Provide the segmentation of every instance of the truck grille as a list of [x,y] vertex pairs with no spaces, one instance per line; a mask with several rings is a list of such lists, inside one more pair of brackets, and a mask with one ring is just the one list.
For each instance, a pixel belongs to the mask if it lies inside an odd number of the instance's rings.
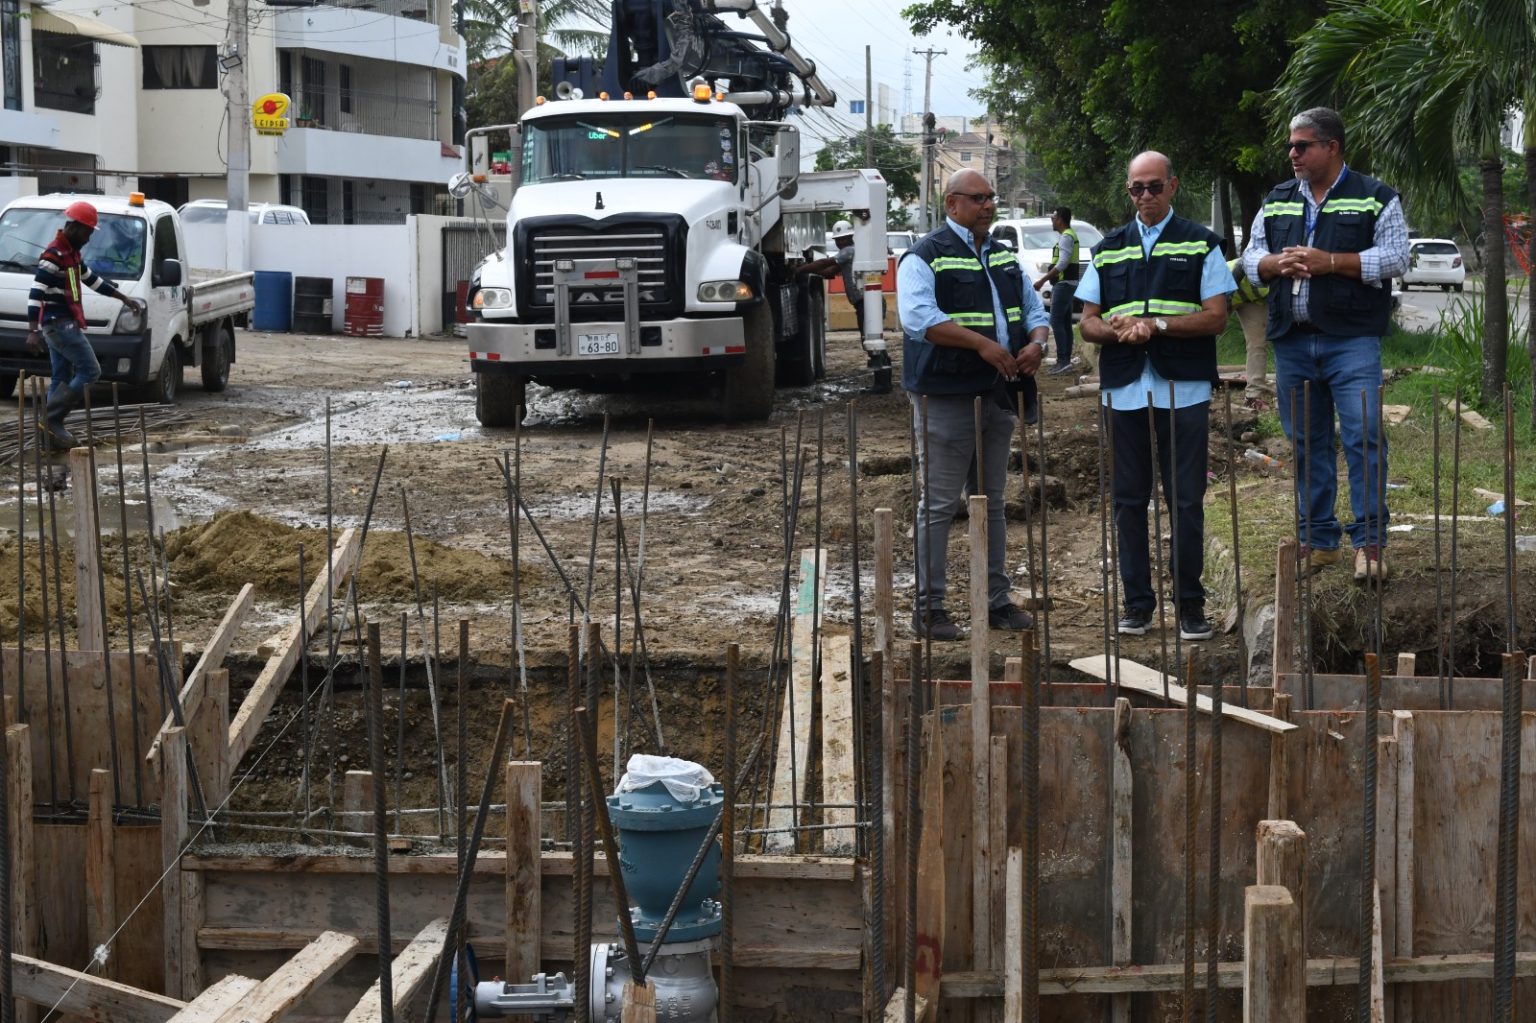
[[[624,224],[593,231],[573,230],[567,227],[555,227],[532,231],[530,240],[533,270],[533,305],[550,308],[554,303],[553,264],[556,259],[612,259],[627,257],[635,259],[639,274],[642,308],[668,304],[671,297],[666,267],[667,239],[665,229],[660,224]],[[583,300],[572,294],[572,319],[584,319],[583,310],[610,311],[622,303],[608,300],[613,296],[604,294],[599,301]]]

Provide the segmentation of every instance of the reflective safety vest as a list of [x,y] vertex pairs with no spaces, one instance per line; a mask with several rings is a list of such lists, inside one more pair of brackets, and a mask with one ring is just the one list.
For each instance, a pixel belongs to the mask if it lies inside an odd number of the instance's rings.
[[1075,229],[1069,225],[1060,235],[1052,250],[1051,264],[1053,268],[1060,264],[1062,240],[1070,239],[1070,254],[1067,267],[1060,275],[1059,280],[1073,283],[1079,279],[1081,270],[1080,263],[1080,241]]
[[[1005,345],[1012,352],[1018,352],[1026,339],[1023,268],[1012,251],[990,243],[981,258],[945,222],[906,252],[902,259],[921,258],[933,270],[936,304],[952,321]],[[924,394],[981,394],[992,389],[999,379],[996,369],[971,350],[935,344],[904,329],[903,387],[910,392]],[[995,285],[1004,310],[1006,334],[998,337],[989,279]]]
[[[1093,250],[1093,263],[1100,280],[1100,310],[1106,320],[1112,316],[1159,317],[1186,315],[1202,311],[1201,282],[1206,256],[1222,244],[1220,237],[1184,217],[1172,216],[1148,254],[1143,248],[1140,230],[1135,219],[1110,232]],[[1100,357],[1101,386],[1105,389],[1131,384],[1141,376],[1147,360],[1167,380],[1217,380],[1215,336],[1179,337],[1156,335],[1145,345],[1104,344]]]
[[1263,301],[1268,295],[1270,290],[1269,286],[1256,286],[1243,271],[1243,259],[1239,257],[1228,261],[1228,268],[1233,273],[1234,279],[1237,284],[1237,291],[1230,297],[1231,303],[1234,308],[1245,304]]

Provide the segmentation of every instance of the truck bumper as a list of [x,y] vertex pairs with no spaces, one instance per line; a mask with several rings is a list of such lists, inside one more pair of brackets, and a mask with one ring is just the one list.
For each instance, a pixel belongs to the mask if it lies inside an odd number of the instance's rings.
[[639,322],[627,327],[624,321],[558,324],[471,323],[466,329],[472,368],[476,372],[500,372],[532,377],[633,375],[691,370],[722,370],[742,363],[745,354],[743,320],[738,317]]
[[[146,331],[136,335],[114,335],[86,334],[101,366],[101,380],[143,383],[150,379],[156,367],[150,367],[150,334]],[[47,350],[39,354],[32,353],[26,346],[27,332],[10,329],[0,329],[0,374],[15,374],[23,371],[32,376],[48,376],[52,370]]]

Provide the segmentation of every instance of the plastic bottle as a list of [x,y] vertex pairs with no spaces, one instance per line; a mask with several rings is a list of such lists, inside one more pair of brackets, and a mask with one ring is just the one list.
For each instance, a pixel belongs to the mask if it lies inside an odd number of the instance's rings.
[[1282,462],[1254,448],[1248,448],[1243,454],[1244,460],[1276,470],[1284,467]]

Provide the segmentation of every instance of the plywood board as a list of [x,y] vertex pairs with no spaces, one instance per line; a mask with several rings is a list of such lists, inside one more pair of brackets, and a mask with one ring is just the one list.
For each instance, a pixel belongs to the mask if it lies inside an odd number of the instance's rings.
[[[807,776],[815,678],[816,641],[819,634],[819,619],[822,612],[826,575],[826,551],[802,550],[793,610],[794,614],[791,657],[791,676],[781,705],[772,788],[772,801],[776,808],[769,813],[769,827],[788,828],[799,823],[794,808],[804,801]],[[787,831],[777,831],[764,836],[765,852],[786,852],[795,849],[794,835]]]
[[852,826],[858,816],[853,806],[857,799],[856,786],[854,720],[854,701],[850,638],[845,635],[824,638],[822,642],[821,758],[823,802],[830,805],[825,812],[825,824],[848,826],[824,831],[823,849],[830,853],[845,854],[853,852],[855,833]]

